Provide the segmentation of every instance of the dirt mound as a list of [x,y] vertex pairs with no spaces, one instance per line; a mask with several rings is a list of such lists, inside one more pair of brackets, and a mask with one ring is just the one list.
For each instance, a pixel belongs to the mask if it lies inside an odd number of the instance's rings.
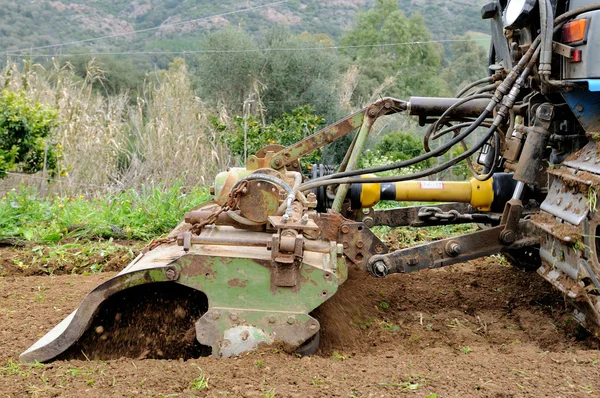
[[404,348],[409,353],[428,347],[450,347],[459,351],[469,344],[515,345],[525,341],[534,343],[544,350],[560,351],[570,347],[597,347],[598,343],[573,322],[570,309],[561,295],[535,273],[523,271],[510,266],[500,257],[490,257],[451,267],[404,275],[394,275],[384,279],[376,279],[357,269],[350,270],[348,279],[335,296],[315,311],[315,316],[321,323],[321,340],[320,355],[329,356],[335,352],[356,355],[394,344]]

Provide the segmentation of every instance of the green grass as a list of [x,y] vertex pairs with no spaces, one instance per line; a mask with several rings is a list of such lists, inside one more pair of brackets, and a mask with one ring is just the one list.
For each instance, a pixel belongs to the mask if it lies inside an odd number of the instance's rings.
[[206,201],[209,197],[208,190],[204,187],[197,187],[186,193],[179,184],[169,188],[158,186],[144,186],[137,190],[131,189],[101,198],[73,197],[55,197],[41,198],[34,189],[21,187],[0,195],[0,237],[40,243],[49,243],[58,242],[66,238],[111,238],[147,240],[164,234],[177,225],[186,211]]

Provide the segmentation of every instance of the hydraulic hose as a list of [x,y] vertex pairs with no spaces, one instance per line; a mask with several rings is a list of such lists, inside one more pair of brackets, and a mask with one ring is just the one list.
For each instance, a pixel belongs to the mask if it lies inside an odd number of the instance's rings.
[[[444,153],[457,143],[461,141],[474,131],[486,118],[489,112],[486,110],[474,121],[470,127],[447,143],[427,153],[423,154],[411,159],[382,166],[337,173],[312,180],[307,184],[323,181],[328,181],[336,179],[380,172],[406,167],[410,166]],[[329,183],[317,185],[329,185]],[[301,185],[301,191],[305,190]]]
[[492,80],[492,76],[489,76],[489,77],[481,79],[471,83],[462,89],[456,96],[458,98],[462,97],[463,95],[473,88],[479,85],[486,83],[490,83],[494,80]]
[[303,191],[309,190],[319,186],[336,184],[370,183],[385,183],[405,181],[426,177],[440,172],[448,168],[470,156],[482,147],[489,139],[493,135],[497,128],[497,124],[499,124],[502,118],[499,114],[496,119],[484,137],[474,146],[455,158],[438,166],[409,175],[403,176],[377,177],[368,179],[357,177],[344,178],[322,181],[310,181],[304,184],[299,188]]
[[[527,52],[509,74],[506,80],[496,91],[489,107],[480,116],[466,131],[458,135],[446,144],[428,153],[409,160],[375,168],[358,170],[351,172],[334,174],[323,180],[313,180],[301,185],[299,190],[304,191],[321,186],[342,184],[363,183],[367,182],[362,178],[350,178],[356,175],[366,174],[367,170],[380,169],[384,171],[407,166],[396,166],[400,164],[407,163],[413,164],[422,160],[416,160],[438,152],[444,151],[446,146],[452,146],[461,141],[483,122],[488,114],[501,101],[505,94],[508,94],[502,103],[502,106],[485,136],[474,146],[455,158],[441,165],[416,173],[404,176],[397,176],[369,178],[368,182],[376,183],[407,181],[428,176],[440,172],[469,157],[482,147],[493,135],[513,104],[515,99],[531,70],[537,61],[540,52],[539,48],[540,40],[538,35]],[[351,177],[347,176],[342,177],[341,174],[351,174]],[[511,83],[507,88],[506,83]],[[502,108],[507,108],[506,113]]]

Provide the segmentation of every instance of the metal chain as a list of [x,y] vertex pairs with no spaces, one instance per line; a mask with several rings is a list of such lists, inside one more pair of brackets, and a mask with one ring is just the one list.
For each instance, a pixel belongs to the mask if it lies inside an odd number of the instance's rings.
[[[237,188],[230,192],[228,196],[228,200],[219,208],[217,209],[205,220],[192,226],[189,232],[196,235],[200,234],[202,228],[208,225],[215,223],[221,213],[236,209],[238,205],[241,195],[247,192],[247,187],[248,181],[242,181]],[[176,242],[177,238],[175,237],[166,237],[153,240],[144,250],[144,253],[150,251],[163,244]]]
[[236,209],[238,205],[241,195],[247,192],[248,181],[242,181],[237,188],[231,191],[228,196],[228,200],[219,208],[215,211],[205,220],[199,223],[193,225],[190,231],[192,234],[199,235],[201,231],[201,229],[207,225],[214,224],[217,220],[220,214],[227,211]]
[[451,210],[447,212],[443,212],[440,208],[434,207],[422,207],[418,213],[418,217],[422,219],[427,219],[431,221],[456,221],[461,217],[461,213],[456,210]]

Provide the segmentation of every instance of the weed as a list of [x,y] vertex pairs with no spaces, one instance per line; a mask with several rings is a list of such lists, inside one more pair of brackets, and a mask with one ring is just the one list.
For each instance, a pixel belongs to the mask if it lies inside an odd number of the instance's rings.
[[339,353],[336,351],[335,350],[332,354],[332,359],[336,360],[340,360],[341,361],[345,360],[349,358],[349,356],[343,355]]
[[5,376],[23,375],[24,374],[19,364],[10,359],[9,359],[7,363],[4,367],[0,368],[0,375]]
[[311,384],[314,386],[318,386],[323,384],[326,381],[322,378],[317,376],[313,376],[311,380]]
[[96,379],[91,378],[93,379],[89,379],[85,381],[86,385],[90,386],[90,387],[94,385],[96,381],[94,380]]
[[435,393],[431,393],[427,395],[426,394],[425,398],[437,398],[437,394]]
[[394,324],[389,322],[384,321],[380,323],[380,327],[385,331],[390,332],[396,332],[400,331],[400,326]]
[[261,393],[261,397],[264,398],[274,398],[275,396],[275,388],[273,388],[269,390],[269,391]]
[[412,374],[408,377],[405,377],[402,381],[398,382],[392,381],[394,382],[381,382],[377,384],[384,387],[395,387],[400,388],[403,390],[418,390],[422,385],[426,383],[426,380],[421,375],[417,374]]
[[[181,216],[189,209],[206,201],[209,196],[206,187],[194,187],[190,193],[185,193],[181,184],[176,184],[169,188],[161,185],[151,186],[143,186],[137,190],[131,189],[90,201],[86,199],[55,197],[41,198],[34,189],[21,187],[10,193],[11,201],[0,201],[0,236],[44,243],[55,243],[64,238],[122,238],[146,240],[159,236],[171,230],[179,221]],[[64,249],[69,246],[60,246],[47,249],[37,246],[32,249],[37,264],[47,264],[49,260],[61,260],[69,255]],[[113,245],[109,244],[92,253],[102,256],[110,254]],[[16,207],[10,203],[20,203]]]
[[465,346],[461,347],[460,351],[464,354],[468,354],[472,352],[473,350],[468,346]]
[[390,306],[387,302],[383,301],[379,305],[381,309],[385,311],[389,309],[390,307]]
[[255,361],[255,365],[260,369],[263,369],[265,366],[263,361],[259,359]]
[[200,375],[193,380],[191,384],[190,389],[193,391],[202,391],[209,388],[209,383],[208,385],[209,378],[205,376],[204,372],[201,368],[196,365],[199,369]]

